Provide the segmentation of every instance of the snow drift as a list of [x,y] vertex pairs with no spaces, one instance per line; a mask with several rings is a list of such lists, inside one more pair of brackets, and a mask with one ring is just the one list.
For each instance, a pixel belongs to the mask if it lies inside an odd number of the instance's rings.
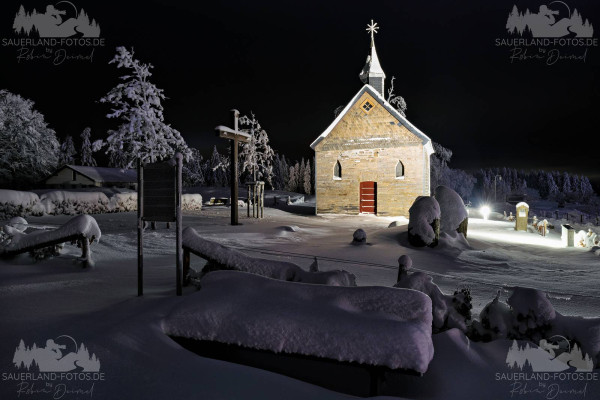
[[[438,186],[435,190],[435,198],[439,205],[441,217],[440,218],[440,231],[448,233],[455,233],[468,218],[468,214],[462,199],[455,191],[445,186]],[[464,231],[466,237],[466,227]]]
[[279,353],[290,353],[392,368],[412,370],[422,373],[426,372],[434,352],[431,333],[431,301],[428,296],[413,290],[378,287],[336,287],[287,282],[235,271],[217,271],[207,275],[201,280],[202,290],[184,298],[165,319],[162,324],[165,333],[172,336],[212,341]]
[[289,262],[251,257],[241,252],[230,249],[220,244],[204,239],[192,227],[187,227],[183,232],[183,246],[191,249],[207,259],[208,263],[203,272],[209,272],[215,270],[229,269],[246,272],[280,280],[339,286],[356,286],[354,275],[342,270],[335,271],[313,272],[306,271],[296,264]]

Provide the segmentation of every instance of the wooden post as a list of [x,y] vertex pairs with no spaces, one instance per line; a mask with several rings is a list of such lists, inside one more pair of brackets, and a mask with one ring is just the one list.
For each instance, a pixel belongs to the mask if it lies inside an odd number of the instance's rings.
[[238,216],[239,212],[237,204],[238,200],[238,144],[241,142],[249,142],[250,135],[244,132],[238,131],[238,125],[239,111],[233,109],[233,113],[234,129],[228,128],[224,126],[218,126],[214,129],[218,131],[218,136],[230,140],[231,148],[230,154],[231,176],[231,198],[230,202],[231,210],[231,225],[239,225],[238,220]]
[[251,199],[250,195],[251,191],[251,186],[252,185],[248,184],[247,199],[247,217],[250,218],[250,203]]
[[143,239],[144,221],[142,220],[143,210],[143,166],[140,159],[138,157],[138,199],[137,197],[138,202],[137,206],[138,210],[138,296],[143,296]]
[[188,279],[190,269],[191,259],[190,252],[188,249],[184,249],[183,256],[183,274],[184,280],[182,285],[187,286],[189,282],[189,277]]
[[260,218],[264,218],[264,182],[262,182],[261,185],[261,213]]
[[182,179],[182,161],[183,157],[181,153],[177,153],[175,157],[176,159],[176,292],[177,296],[182,296],[182,283],[183,279],[182,264],[182,224],[181,201]]

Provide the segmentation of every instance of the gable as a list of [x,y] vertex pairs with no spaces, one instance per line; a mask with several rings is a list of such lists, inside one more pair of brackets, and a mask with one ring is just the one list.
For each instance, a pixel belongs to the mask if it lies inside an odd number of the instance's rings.
[[[433,151],[431,140],[407,120],[377,92],[370,85],[364,85],[333,122],[311,145],[314,150],[341,149],[350,149],[380,147],[381,148],[423,144],[430,155]],[[362,108],[368,101],[371,107]]]

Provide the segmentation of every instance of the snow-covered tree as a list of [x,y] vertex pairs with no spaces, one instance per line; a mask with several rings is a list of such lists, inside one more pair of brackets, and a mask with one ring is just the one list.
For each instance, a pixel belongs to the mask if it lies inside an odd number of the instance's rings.
[[216,146],[214,146],[210,160],[207,161],[204,176],[207,185],[212,186],[227,186],[229,183],[230,166],[229,157],[220,154]]
[[112,104],[112,111],[106,117],[120,119],[123,123],[115,130],[110,130],[107,140],[107,152],[114,167],[129,168],[134,167],[139,157],[143,162],[152,163],[171,157],[177,152],[182,153],[186,161],[190,158],[191,152],[179,132],[164,122],[163,108],[161,101],[166,98],[162,90],[150,81],[152,65],[142,63],[138,60],[133,58],[134,54],[133,50],[129,51],[124,47],[117,47],[117,52],[115,56],[109,63],[116,63],[118,68],[124,68],[129,71],[121,77],[122,82],[115,87],[105,96],[101,98],[99,102]]
[[304,191],[305,194],[310,195],[312,190],[312,175],[311,171],[310,160],[309,159],[306,163],[304,171],[304,181],[303,185]]
[[56,167],[58,160],[59,143],[53,130],[49,128],[44,120],[44,116],[33,108],[34,102],[5,90],[0,90],[0,182],[5,185],[16,186],[38,181],[50,173]]
[[65,139],[63,143],[61,143],[60,150],[59,161],[59,165],[74,164],[76,152],[72,136],[68,135]]
[[84,166],[91,166],[95,167],[97,165],[96,161],[93,156],[93,148],[90,141],[91,129],[92,128],[86,127],[81,134],[82,145],[81,146],[81,151],[80,164]]
[[273,168],[273,161],[275,154],[269,143],[268,133],[263,129],[252,111],[249,116],[244,115],[239,120],[240,124],[248,128],[241,129],[250,134],[250,141],[244,144],[239,155],[241,164],[240,173],[247,172],[251,175],[253,181],[262,180],[266,181],[272,188]]
[[406,116],[407,104],[403,97],[398,95],[395,95],[394,90],[394,82],[395,78],[393,75],[390,82],[390,86],[388,89],[388,94],[387,101],[399,111],[402,116]]
[[452,156],[452,150],[446,148],[439,144],[440,143],[433,142],[435,153],[431,155],[430,160],[430,172],[431,192],[432,196],[435,188],[441,184],[443,177]]
[[182,173],[182,177],[184,186],[196,186],[203,185],[205,182],[204,172],[203,170],[204,162],[203,158],[198,149],[192,148],[191,151],[191,157],[189,161],[183,164]]
[[285,189],[288,191],[295,192],[297,191],[298,187],[299,176],[298,175],[300,168],[300,166],[298,162],[293,166],[289,166],[289,172],[287,184]]

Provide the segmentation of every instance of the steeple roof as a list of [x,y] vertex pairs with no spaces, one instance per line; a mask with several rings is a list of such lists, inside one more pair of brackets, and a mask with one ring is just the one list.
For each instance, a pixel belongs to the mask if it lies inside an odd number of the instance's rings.
[[384,81],[386,76],[379,61],[374,41],[374,35],[379,28],[376,22],[375,24],[372,19],[366,30],[371,33],[371,40],[370,53],[367,57],[366,63],[359,76],[363,83],[372,85],[378,90],[383,91]]

